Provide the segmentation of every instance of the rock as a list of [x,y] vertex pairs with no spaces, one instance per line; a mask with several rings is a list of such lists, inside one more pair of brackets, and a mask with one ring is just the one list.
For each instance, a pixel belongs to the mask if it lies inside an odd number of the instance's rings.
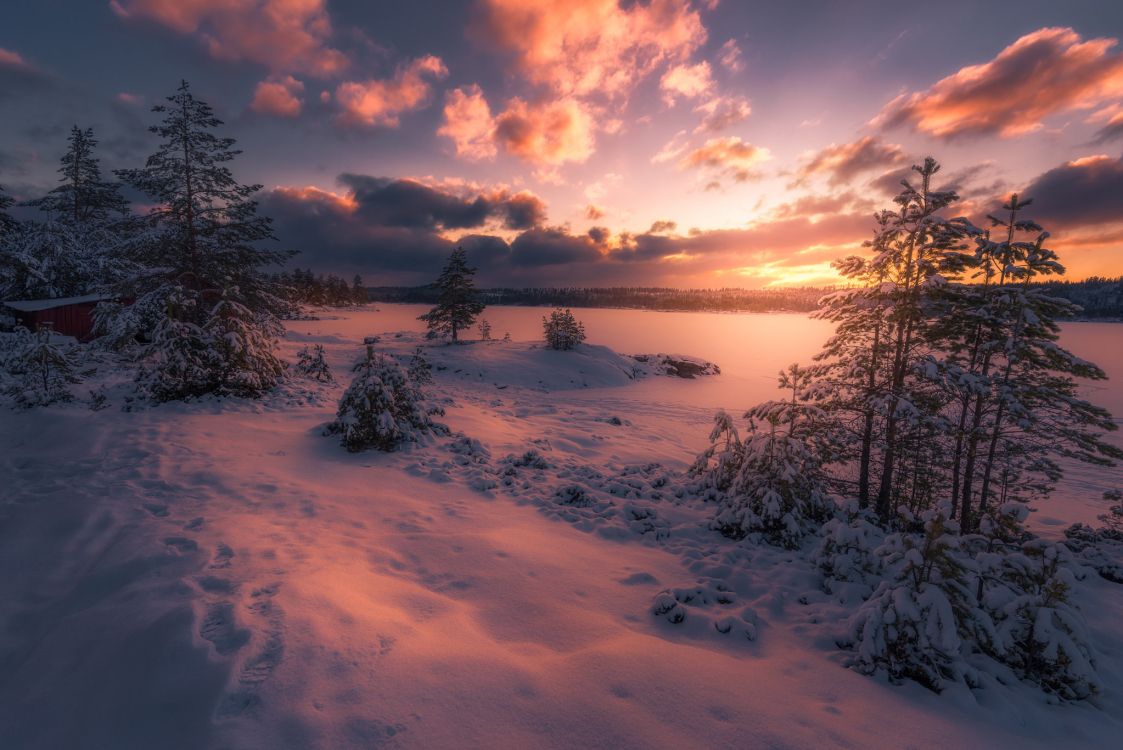
[[680,355],[660,354],[646,354],[630,355],[632,359],[650,366],[657,374],[692,379],[696,377],[716,375],[720,374],[720,366],[695,357]]

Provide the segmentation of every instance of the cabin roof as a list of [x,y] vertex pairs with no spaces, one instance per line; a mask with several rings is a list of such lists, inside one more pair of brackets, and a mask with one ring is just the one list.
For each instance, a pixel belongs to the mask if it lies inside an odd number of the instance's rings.
[[0,303],[9,308],[23,312],[33,312],[57,308],[71,305],[97,302],[114,298],[113,295],[99,294],[86,295],[64,298],[53,298],[34,300],[10,300]]

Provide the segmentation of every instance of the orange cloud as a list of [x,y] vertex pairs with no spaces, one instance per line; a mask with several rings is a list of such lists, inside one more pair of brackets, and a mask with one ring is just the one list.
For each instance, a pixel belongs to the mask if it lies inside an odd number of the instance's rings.
[[446,95],[444,110],[445,121],[436,134],[452,139],[455,146],[457,156],[470,160],[491,159],[496,155],[495,124],[490,107],[480,87],[475,84],[450,91]]
[[304,84],[291,76],[286,76],[279,80],[262,81],[257,86],[249,108],[256,113],[290,118],[298,116],[302,109],[303,101],[299,96],[304,90]]
[[664,101],[669,107],[674,105],[678,97],[687,98],[695,98],[711,92],[714,86],[710,64],[704,61],[693,65],[683,64],[673,66],[665,72],[660,81],[660,87],[663,92]]
[[429,55],[415,60],[408,65],[399,69],[393,78],[384,80],[370,80],[363,82],[347,81],[340,84],[335,91],[335,99],[341,110],[339,121],[345,125],[398,127],[400,113],[420,108],[429,98],[431,89],[427,79],[447,77],[448,71],[439,57]]
[[723,44],[718,53],[718,60],[723,66],[732,72],[740,72],[744,67],[741,51],[735,40],[731,39]]
[[148,20],[200,39],[214,58],[233,61],[246,60],[267,66],[275,73],[299,72],[327,77],[342,71],[349,63],[344,53],[327,45],[333,31],[325,0],[111,0],[110,7],[122,18]]
[[901,95],[889,103],[873,122],[883,127],[907,126],[936,137],[951,138],[956,136],[996,134],[1011,137],[1041,129],[1044,118],[1057,113],[1096,106],[1106,100],[1123,96],[1123,56],[1113,51],[1118,40],[1104,38],[1085,41],[1071,28],[1043,28],[1020,38],[987,63],[965,67],[938,82],[926,91]]
[[532,104],[516,97],[509,101],[505,110],[495,120],[495,136],[507,151],[531,163],[543,166],[555,166],[568,162],[585,162],[594,152],[594,126],[592,117],[586,106],[575,99],[560,99]]
[[819,175],[826,175],[831,185],[842,184],[865,172],[876,169],[883,170],[905,163],[909,158],[901,146],[884,142],[876,136],[866,136],[856,141],[840,145],[833,144],[815,154],[798,170],[795,185],[802,184],[812,177]]
[[733,179],[738,182],[743,182],[753,176],[753,169],[759,164],[771,158],[768,148],[759,147],[743,141],[739,137],[731,136],[722,138],[711,138],[700,147],[689,152],[679,162],[680,169],[706,168]]
[[653,0],[630,3],[624,8],[617,0],[482,0],[473,33],[483,44],[513,54],[518,70],[532,83],[546,85],[566,95],[604,94],[611,97],[625,94],[642,78],[667,61],[683,61],[706,40],[706,33],[698,13],[687,0]]

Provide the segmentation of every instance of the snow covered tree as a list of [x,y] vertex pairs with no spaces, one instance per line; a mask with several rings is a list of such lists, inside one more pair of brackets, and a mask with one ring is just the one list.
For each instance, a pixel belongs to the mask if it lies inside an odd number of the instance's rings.
[[33,334],[23,329],[12,358],[8,361],[7,366],[18,377],[16,383],[9,388],[9,393],[20,406],[28,408],[73,400],[69,385],[82,382],[77,373],[78,365],[75,347],[53,332],[51,325],[46,324]]
[[485,306],[476,295],[473,279],[476,270],[468,266],[465,251],[459,247],[452,252],[448,262],[434,285],[440,290],[436,306],[418,318],[426,323],[430,333],[436,336],[450,336],[453,342],[457,341],[459,332],[470,327]]
[[353,278],[351,290],[351,301],[355,304],[363,305],[369,303],[369,294],[360,275],[356,274]]
[[873,594],[850,619],[848,645],[856,653],[852,667],[866,675],[884,671],[893,683],[909,678],[938,692],[949,682],[962,678],[961,641],[955,603],[966,595],[962,562],[958,553],[960,541],[956,525],[939,513],[926,513],[923,536],[918,537],[901,533],[890,535],[878,552],[884,558],[883,565],[886,575]]
[[982,602],[993,618],[993,628],[982,644],[988,653],[1014,669],[1022,679],[1039,684],[1047,691],[1065,700],[1085,699],[1099,692],[1101,684],[1095,669],[1095,657],[1083,618],[1069,601],[1068,594],[1077,581],[1065,563],[1072,557],[1065,545],[1034,539],[1024,542],[1016,552],[998,557],[999,570],[983,593]]
[[415,348],[408,365],[408,377],[418,386],[426,386],[432,384],[434,380],[432,373],[432,366],[424,355],[423,349],[420,346]]
[[406,371],[391,357],[377,353],[368,345],[365,358],[354,367],[355,377],[341,399],[335,420],[327,428],[327,433],[340,435],[342,445],[352,452],[373,448],[382,451],[393,451],[406,442],[416,442],[432,432],[446,432],[443,426],[433,422],[418,388],[410,379]]
[[98,142],[91,128],[81,129],[75,124],[68,137],[68,147],[60,161],[60,184],[43,197],[28,203],[52,215],[56,219],[72,222],[77,225],[105,225],[126,215],[129,210],[129,203],[121,194],[119,184],[104,180],[101,173],[99,161],[93,153]]
[[[238,184],[227,165],[238,155],[233,139],[219,137],[212,131],[222,124],[207,104],[195,98],[185,81],[175,94],[152,110],[165,116],[162,122],[149,129],[163,140],[141,169],[122,170],[117,173],[124,181],[148,195],[155,205],[145,219],[147,230],[135,247],[140,270],[120,286],[120,294],[136,299],[133,305],[109,310],[98,322],[122,341],[155,336],[145,359],[149,367],[172,367],[172,371],[150,379],[163,385],[156,393],[197,395],[204,383],[221,392],[257,393],[273,384],[280,373],[279,362],[269,353],[278,330],[277,314],[287,308],[274,283],[261,271],[265,265],[284,262],[290,253],[261,248],[261,242],[274,239],[269,218],[258,215],[253,196],[262,186]],[[172,385],[173,371],[187,378],[181,390]],[[186,337],[181,344],[173,340],[179,335]],[[246,366],[261,368],[250,374]]]
[[7,211],[16,203],[13,198],[7,194],[2,185],[0,185],[0,252],[2,252],[5,244],[11,234],[16,230],[18,223]]
[[697,456],[689,471],[693,475],[700,478],[704,489],[724,493],[730,489],[738,476],[743,462],[743,447],[733,417],[724,410],[718,410],[714,417],[714,424],[709,437],[709,446]]
[[485,319],[480,319],[478,326],[481,341],[492,341],[491,330],[491,323]]
[[324,348],[320,343],[313,346],[302,348],[298,354],[297,370],[306,376],[321,382],[335,382],[324,356]]
[[543,316],[544,339],[548,347],[555,350],[571,350],[586,339],[584,327],[573,315],[570,309],[563,310],[559,308],[552,311],[549,317]]

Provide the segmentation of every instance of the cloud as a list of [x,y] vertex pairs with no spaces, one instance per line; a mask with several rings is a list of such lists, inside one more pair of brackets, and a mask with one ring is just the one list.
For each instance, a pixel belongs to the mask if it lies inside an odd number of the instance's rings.
[[52,85],[52,80],[37,67],[29,62],[18,52],[0,47],[0,100],[19,94],[41,93]]
[[588,108],[578,100],[570,98],[531,103],[516,97],[509,101],[506,108],[495,120],[495,139],[510,153],[530,163],[542,166],[556,166],[568,162],[582,163],[592,155],[594,150],[594,123]]
[[697,106],[694,111],[704,113],[704,118],[694,132],[719,132],[731,126],[748,118],[752,111],[749,103],[745,98],[738,96],[721,97],[717,96]]
[[987,63],[965,67],[938,82],[926,91],[900,95],[886,106],[873,122],[885,128],[907,126],[933,136],[946,139],[962,136],[993,135],[1011,137],[1041,129],[1045,118],[1058,113],[1095,106],[1107,100],[1123,96],[1123,56],[1114,51],[1117,40],[1104,38],[1085,41],[1071,28],[1042,28],[1020,38]]
[[721,65],[730,71],[736,73],[744,69],[744,65],[741,50],[734,39],[730,39],[724,43],[718,52],[718,59]]
[[346,126],[374,127],[378,126],[398,127],[400,114],[420,108],[429,100],[431,90],[429,79],[443,79],[449,72],[440,58],[428,55],[399,68],[392,78],[383,80],[345,81],[336,88],[335,99],[340,109],[339,122]]
[[303,73],[322,77],[338,74],[350,64],[345,54],[327,44],[334,33],[325,0],[111,0],[110,6],[117,15],[126,19],[142,19],[159,24],[182,34],[194,36],[202,42],[213,57],[224,60],[253,62],[266,66],[274,73]]
[[815,154],[798,169],[793,186],[797,186],[816,176],[826,176],[830,184],[835,186],[849,182],[859,175],[876,169],[885,170],[908,161],[908,156],[901,146],[884,142],[877,136],[870,135],[853,142],[839,145],[832,144]]
[[1101,145],[1105,143],[1123,138],[1123,110],[1115,111],[1107,120],[1105,124],[1094,134],[1092,141],[1093,145]]
[[738,182],[746,181],[754,175],[753,169],[759,164],[771,158],[769,150],[743,141],[738,136],[711,138],[700,147],[691,151],[680,159],[679,164],[680,169],[707,169],[721,175],[729,177]]
[[289,118],[298,116],[302,109],[303,101],[300,97],[304,90],[304,84],[291,76],[286,76],[280,79],[263,81],[258,84],[249,108],[256,113]]
[[[262,195],[262,210],[275,217],[276,230],[285,246],[305,251],[293,262],[329,272],[362,273],[375,284],[418,284],[431,282],[454,245],[463,245],[472,263],[480,267],[480,284],[530,286],[567,284],[600,285],[638,284],[716,286],[739,285],[757,286],[790,281],[825,283],[834,279],[828,264],[833,258],[856,251],[872,226],[864,208],[859,216],[840,204],[840,212],[815,216],[796,213],[762,220],[741,229],[696,231],[678,235],[673,221],[660,220],[644,234],[616,234],[602,225],[580,234],[566,228],[539,224],[522,229],[510,242],[480,229],[497,221],[509,227],[517,223],[521,193],[510,194],[500,189],[461,193],[416,181],[343,174],[340,182],[347,190],[341,194],[312,188],[277,188]],[[545,217],[532,198],[526,199],[536,218]],[[458,226],[465,232],[457,238],[451,231]]]
[[683,62],[706,40],[706,33],[698,13],[687,0],[654,0],[622,4],[616,0],[480,0],[478,14],[471,33],[484,46],[510,54],[518,71],[531,83],[546,86],[563,95],[603,95],[609,98],[627,94],[638,81],[666,62]]
[[1067,228],[1076,228],[1086,225],[1117,223],[1123,221],[1123,204],[1120,197],[1123,193],[1123,159],[1102,155],[1095,155],[1071,161],[1047,171],[1030,182],[1020,194],[1034,200],[1029,215],[1047,227],[1051,225]]
[[515,230],[528,229],[543,222],[546,215],[545,205],[539,197],[528,191],[512,194],[502,189],[466,195],[456,193],[409,179],[393,179],[343,173],[338,181],[350,190],[346,199],[356,217],[373,225],[426,229],[432,231],[451,229],[468,229],[482,227],[490,221],[501,221],[505,227]]
[[445,123],[438,129],[437,134],[451,139],[455,146],[457,156],[472,161],[494,158],[497,151],[495,139],[495,124],[490,107],[480,87],[475,84],[452,90],[446,94],[444,110]]
[[584,212],[585,218],[591,221],[599,220],[605,216],[605,210],[602,208],[594,204],[588,204],[585,208]]
[[710,65],[704,61],[693,65],[687,64],[680,64],[669,68],[660,79],[660,88],[663,93],[663,100],[669,106],[674,106],[678,97],[690,99],[695,98],[708,94],[713,91],[714,85]]

